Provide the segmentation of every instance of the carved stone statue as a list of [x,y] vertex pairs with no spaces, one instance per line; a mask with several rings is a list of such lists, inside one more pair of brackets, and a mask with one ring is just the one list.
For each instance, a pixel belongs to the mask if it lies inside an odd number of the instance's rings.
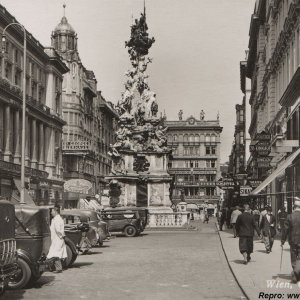
[[204,110],[201,110],[200,115],[200,120],[204,120],[205,116],[205,114]]
[[179,120],[182,120],[183,112],[183,110],[180,110],[178,114]]

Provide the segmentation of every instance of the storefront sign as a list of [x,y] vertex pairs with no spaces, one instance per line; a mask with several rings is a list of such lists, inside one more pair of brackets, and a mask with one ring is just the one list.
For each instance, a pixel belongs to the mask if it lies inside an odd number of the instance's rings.
[[249,179],[251,180],[248,180],[249,183],[252,188],[255,188],[259,186],[262,182],[261,180],[255,180]]
[[42,181],[39,182],[39,187],[43,187],[48,188],[49,186],[48,182]]
[[233,178],[223,178],[219,179],[216,183],[216,186],[222,189],[233,189],[235,185]]
[[77,193],[88,194],[88,192],[92,187],[92,183],[86,180],[82,179],[72,179],[67,181],[66,181],[64,185],[64,191],[67,192],[72,192]]
[[241,186],[240,189],[240,196],[247,196],[251,193],[252,189],[252,187],[248,186]]

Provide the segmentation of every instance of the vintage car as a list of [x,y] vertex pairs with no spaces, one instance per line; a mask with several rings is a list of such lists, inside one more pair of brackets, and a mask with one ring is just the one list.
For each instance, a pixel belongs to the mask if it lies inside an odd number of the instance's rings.
[[[68,256],[65,262],[65,267],[68,267],[72,265],[76,258],[78,253],[83,253],[83,254],[87,253],[90,248],[92,247],[91,243],[88,239],[87,235],[90,230],[91,230],[89,224],[85,223],[77,223],[71,222],[70,224],[70,218],[66,217],[67,216],[62,216],[64,220],[65,224],[65,234],[76,246],[77,251],[75,256],[73,252],[69,253],[71,249],[67,249]],[[95,231],[93,235],[96,239],[96,235]],[[70,259],[71,256],[71,261]]]
[[101,211],[101,215],[104,221],[107,222],[108,226],[110,232],[122,232],[125,236],[130,237],[138,236],[141,232],[143,227],[141,218],[140,217],[139,212],[136,210],[125,209],[127,210],[113,211]]
[[29,284],[34,282],[39,279],[45,269],[46,254],[48,253],[51,241],[50,236],[50,229],[49,210],[46,208],[37,207],[37,206],[16,205],[15,208],[16,225],[15,234],[18,258],[18,273],[10,277],[9,283],[9,287],[13,289],[18,289],[23,288]]
[[15,214],[14,205],[13,205],[7,201],[1,200],[0,203],[0,296],[3,294],[8,284],[10,276],[14,276],[17,271],[17,257],[15,235]]
[[78,252],[81,246],[80,247],[83,231],[86,230],[86,227],[83,228],[80,223],[79,225],[74,226],[70,225],[69,226],[65,226],[65,240],[67,253],[67,257],[63,263],[63,266],[66,268],[70,267],[75,261],[78,255]]
[[[69,223],[77,224],[81,222],[84,223],[88,223],[90,226],[90,231],[86,233],[88,238],[91,242],[92,246],[96,246],[98,243],[101,247],[105,239],[110,236],[107,224],[101,220],[101,218],[97,212],[93,210],[81,209],[66,209],[61,211],[62,217],[67,218]],[[96,235],[93,235],[95,231]]]
[[139,215],[141,219],[141,227],[140,231],[142,232],[146,228],[148,221],[149,212],[147,208],[139,207],[118,207],[114,208],[105,208],[104,211],[107,212],[120,212],[129,210],[134,211],[138,211]]

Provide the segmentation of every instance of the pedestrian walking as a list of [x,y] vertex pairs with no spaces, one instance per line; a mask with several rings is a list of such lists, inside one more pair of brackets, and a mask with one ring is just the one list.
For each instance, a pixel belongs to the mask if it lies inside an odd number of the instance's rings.
[[221,213],[219,227],[219,228],[221,232],[223,230],[223,226],[226,221],[228,209],[229,208],[225,207],[221,210]]
[[247,264],[251,259],[251,254],[253,251],[253,244],[254,228],[259,236],[260,232],[258,227],[256,223],[255,222],[254,217],[250,212],[250,208],[248,204],[244,204],[244,212],[237,217],[236,224],[236,228],[237,234],[239,237],[239,249],[244,258],[244,264]]
[[275,217],[272,214],[272,209],[273,208],[269,207],[267,209],[267,214],[266,214],[263,216],[259,226],[259,228],[261,231],[263,236],[263,240],[265,245],[266,251],[268,254],[272,251],[272,247],[274,242],[274,238],[276,234],[276,226],[275,228],[276,221]]
[[261,211],[259,221],[259,227],[260,225],[260,224],[264,215],[268,214],[267,213],[268,206],[265,206],[264,210]]
[[282,230],[281,246],[283,246],[287,238],[290,246],[291,265],[293,270],[292,275],[292,282],[297,283],[300,279],[300,198],[295,197],[294,207],[294,211],[288,216],[284,223],[284,230]]
[[233,210],[231,214],[231,218],[230,222],[232,226],[233,230],[234,237],[235,239],[237,235],[236,230],[236,221],[239,215],[243,213],[239,210],[239,206],[237,206],[236,205],[235,210]]
[[208,225],[209,217],[207,210],[205,208],[204,217],[203,223],[205,223],[205,221]]
[[65,237],[64,228],[64,222],[60,215],[60,207],[56,205],[53,209],[52,208],[51,214],[53,218],[51,222],[50,230],[51,234],[51,244],[48,255],[47,254],[47,259],[51,259],[51,258],[55,259],[55,272],[60,273],[62,272],[62,265],[61,260],[67,258],[67,253],[66,246],[64,238]]

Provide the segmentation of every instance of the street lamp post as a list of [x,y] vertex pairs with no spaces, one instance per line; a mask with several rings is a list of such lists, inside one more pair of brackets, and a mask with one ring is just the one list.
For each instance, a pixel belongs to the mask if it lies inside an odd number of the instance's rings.
[[25,204],[24,193],[25,195],[25,128],[26,106],[26,53],[27,49],[26,44],[26,31],[24,26],[19,23],[9,23],[4,29],[2,33],[2,52],[3,56],[2,61],[2,76],[4,79],[5,68],[4,61],[5,63],[4,58],[6,47],[6,37],[5,33],[8,27],[15,25],[20,26],[23,31],[24,35],[23,52],[23,92],[22,115],[22,132],[21,155],[21,187],[20,200],[20,204]]

